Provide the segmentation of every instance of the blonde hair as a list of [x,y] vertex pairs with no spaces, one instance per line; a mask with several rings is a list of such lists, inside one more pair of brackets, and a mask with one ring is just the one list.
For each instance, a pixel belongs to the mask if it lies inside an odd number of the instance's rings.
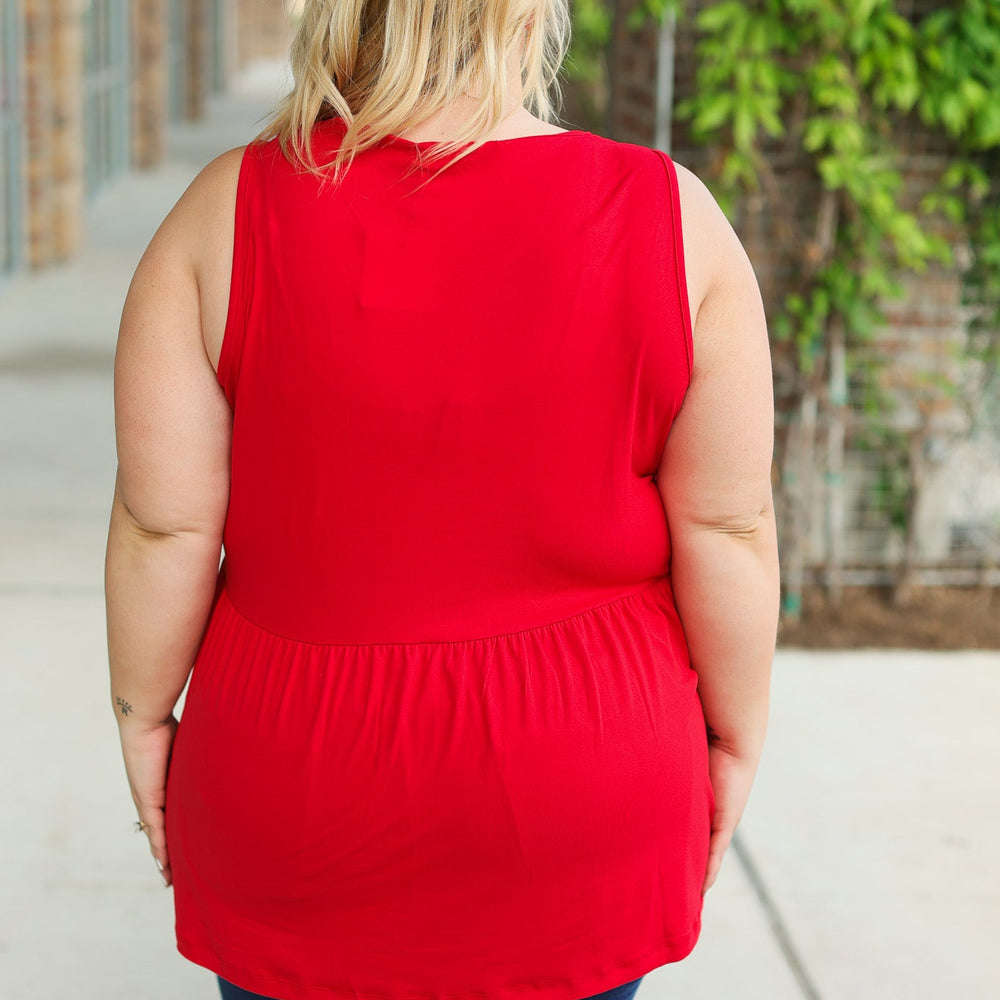
[[[293,88],[275,107],[255,141],[277,139],[285,157],[317,176],[340,180],[356,154],[417,125],[481,85],[479,107],[459,133],[446,142],[435,144],[434,155],[444,157],[471,142],[447,167],[477,149],[502,120],[508,85],[508,66],[525,32],[521,56],[522,106],[529,103],[540,120],[551,122],[556,110],[548,89],[555,83],[569,47],[571,24],[567,0],[306,0],[290,52]],[[348,127],[333,161],[317,165],[309,141],[315,122],[336,117],[342,117]],[[556,98],[561,106],[562,94],[556,87]]]

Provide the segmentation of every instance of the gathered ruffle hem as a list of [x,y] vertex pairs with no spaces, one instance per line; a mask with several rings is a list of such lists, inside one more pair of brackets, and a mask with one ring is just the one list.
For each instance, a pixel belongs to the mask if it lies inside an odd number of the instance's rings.
[[194,668],[173,750],[167,796],[167,837],[174,882],[177,942],[181,954],[246,989],[282,1000],[510,1000],[531,993],[536,1000],[581,1000],[687,956],[697,941],[712,811],[704,720],[669,582],[665,576],[566,619],[517,632],[452,642],[322,645],[274,635],[242,616],[221,582]]

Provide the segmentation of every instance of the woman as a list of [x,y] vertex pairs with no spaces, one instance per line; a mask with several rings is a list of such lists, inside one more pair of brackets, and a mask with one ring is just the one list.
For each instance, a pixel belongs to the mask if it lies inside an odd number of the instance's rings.
[[[745,806],[763,743],[777,612],[777,566],[770,484],[773,415],[767,338],[758,287],[740,243],[702,184],[659,151],[553,126],[547,93],[567,48],[565,0],[387,0],[309,1],[293,49],[294,88],[260,139],[207,165],[169,214],[142,256],[124,307],[114,371],[118,467],[106,565],[111,693],[139,824],[175,901],[178,950],[217,975],[224,997],[542,1000],[630,999],[647,971],[687,956],[700,934],[702,904]],[[181,722],[173,711],[190,676]]]

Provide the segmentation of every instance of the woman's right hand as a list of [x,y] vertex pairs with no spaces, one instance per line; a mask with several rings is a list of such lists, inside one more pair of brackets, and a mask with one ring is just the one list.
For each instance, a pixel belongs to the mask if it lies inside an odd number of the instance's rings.
[[142,829],[148,837],[151,852],[164,884],[169,887],[172,883],[165,826],[166,784],[173,743],[178,726],[178,719],[172,713],[165,721],[145,725],[138,721],[127,720],[120,716],[120,737],[129,785]]
[[702,890],[703,897],[716,880],[724,856],[745,808],[758,764],[758,758],[739,757],[720,745],[709,743],[709,760],[710,778],[715,801],[715,810],[711,828],[708,864]]

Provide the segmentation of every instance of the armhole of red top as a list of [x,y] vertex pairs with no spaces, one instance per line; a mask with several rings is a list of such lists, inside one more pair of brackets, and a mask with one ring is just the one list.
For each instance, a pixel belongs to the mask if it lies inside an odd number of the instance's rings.
[[217,379],[224,391],[231,406],[234,404],[235,388],[232,382],[235,356],[241,355],[247,317],[246,298],[248,260],[249,222],[247,215],[247,192],[253,156],[253,144],[248,144],[242,156],[238,178],[234,218],[234,232],[229,295],[224,333],[217,366]]
[[678,298],[683,331],[689,383],[693,373],[693,326],[691,318],[689,296],[686,274],[682,222],[679,189],[675,167],[671,158],[661,150],[656,150],[662,161],[667,175],[670,209],[670,219],[671,235],[674,251],[674,259]]

